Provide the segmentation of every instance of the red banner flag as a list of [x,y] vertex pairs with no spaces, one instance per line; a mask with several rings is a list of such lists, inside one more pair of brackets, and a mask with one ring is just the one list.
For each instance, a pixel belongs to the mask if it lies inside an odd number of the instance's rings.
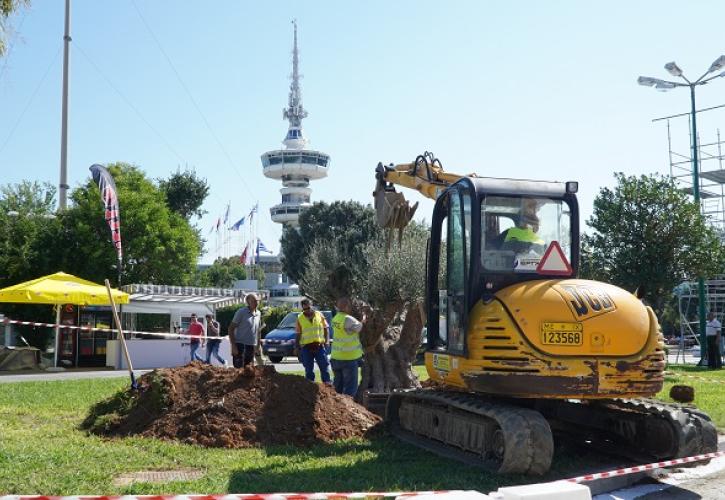
[[119,263],[122,261],[122,245],[120,229],[120,212],[116,187],[113,178],[106,168],[98,164],[94,164],[89,168],[92,174],[93,179],[98,185],[104,207],[104,217],[110,228],[112,242],[117,252]]

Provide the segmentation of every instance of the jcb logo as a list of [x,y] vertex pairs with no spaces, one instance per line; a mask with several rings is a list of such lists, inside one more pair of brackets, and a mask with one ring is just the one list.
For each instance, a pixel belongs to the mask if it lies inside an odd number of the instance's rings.
[[602,289],[597,287],[585,285],[560,285],[558,288],[563,292],[562,294],[570,308],[579,319],[585,319],[596,316],[616,309],[616,305],[609,295]]

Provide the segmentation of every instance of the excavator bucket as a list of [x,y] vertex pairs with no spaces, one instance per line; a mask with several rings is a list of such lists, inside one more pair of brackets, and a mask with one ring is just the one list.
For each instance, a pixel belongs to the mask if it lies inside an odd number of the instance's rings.
[[402,231],[411,221],[418,206],[418,202],[412,205],[407,201],[402,193],[379,186],[374,193],[374,205],[376,212],[376,220],[379,226],[386,230],[387,234],[386,239],[386,247],[389,248],[391,238],[393,229],[398,229],[398,242],[400,243],[402,236]]

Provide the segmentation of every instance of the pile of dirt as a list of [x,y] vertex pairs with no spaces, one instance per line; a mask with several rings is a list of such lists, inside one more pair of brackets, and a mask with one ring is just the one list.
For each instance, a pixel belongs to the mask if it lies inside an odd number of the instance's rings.
[[184,367],[156,370],[140,377],[138,391],[124,390],[92,407],[82,426],[91,432],[107,436],[139,435],[164,439],[171,439],[208,447],[237,448],[281,444],[304,446],[364,435],[380,422],[380,418],[353,401],[350,397],[338,394],[331,387],[311,382],[300,376],[280,374],[270,365],[247,370],[227,369],[194,362]]

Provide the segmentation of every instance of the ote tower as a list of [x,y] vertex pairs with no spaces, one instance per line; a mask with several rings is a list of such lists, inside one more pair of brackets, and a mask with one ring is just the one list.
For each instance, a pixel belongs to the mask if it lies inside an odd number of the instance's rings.
[[285,138],[282,143],[286,149],[265,152],[261,157],[264,176],[282,181],[283,186],[281,190],[282,202],[270,208],[271,217],[274,222],[286,224],[297,227],[300,212],[310,206],[311,189],[309,185],[310,180],[320,179],[327,176],[330,159],[328,154],[304,148],[308,142],[302,130],[301,121],[309,115],[303,107],[300,86],[299,62],[296,21],[293,21],[294,35],[291,82],[289,96],[288,107],[283,110],[283,118],[289,121],[289,127]]

